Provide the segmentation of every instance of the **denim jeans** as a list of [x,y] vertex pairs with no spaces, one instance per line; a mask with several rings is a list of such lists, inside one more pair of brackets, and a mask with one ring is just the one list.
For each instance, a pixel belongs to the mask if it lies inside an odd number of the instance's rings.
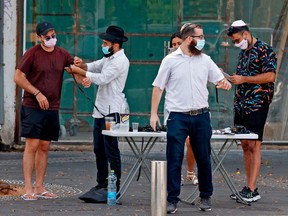
[[199,185],[200,197],[207,197],[211,196],[213,192],[211,163],[211,150],[210,141],[212,134],[212,130],[209,112],[194,116],[192,116],[183,113],[171,112],[167,121],[167,147],[166,151],[167,163],[167,190],[168,194],[167,201],[171,203],[177,203],[179,200],[180,189],[181,185],[181,171],[184,154],[185,139],[189,136],[191,144],[197,164]]
[[[95,118],[94,121],[93,137],[94,151],[96,157],[97,177],[97,181],[99,186],[105,188],[107,187],[108,183],[107,179],[109,170],[108,167],[108,161],[110,165],[110,169],[114,171],[117,177],[117,182],[116,184],[118,192],[120,186],[121,172],[121,160],[120,151],[118,145],[118,141],[116,137],[106,136],[102,135],[102,130],[105,130],[105,118]],[[113,116],[118,122],[119,118],[119,114],[111,114],[107,116]]]

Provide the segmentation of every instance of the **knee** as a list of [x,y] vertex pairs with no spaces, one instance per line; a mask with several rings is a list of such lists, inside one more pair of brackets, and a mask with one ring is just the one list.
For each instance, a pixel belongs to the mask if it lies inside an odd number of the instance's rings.
[[244,152],[247,151],[251,150],[250,149],[250,147],[248,141],[242,141],[241,144],[242,148]]
[[44,152],[48,152],[50,147],[50,142],[48,142],[44,141],[46,142],[41,142],[40,146],[39,147],[40,150]]

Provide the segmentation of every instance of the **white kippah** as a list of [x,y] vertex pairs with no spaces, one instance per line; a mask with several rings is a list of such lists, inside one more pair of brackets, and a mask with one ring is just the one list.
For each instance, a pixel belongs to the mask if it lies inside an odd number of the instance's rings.
[[183,24],[180,30],[181,34],[183,30],[188,26],[192,24],[193,23],[186,23],[184,24]]
[[247,26],[245,22],[242,20],[238,20],[234,21],[231,25],[233,27],[242,27]]

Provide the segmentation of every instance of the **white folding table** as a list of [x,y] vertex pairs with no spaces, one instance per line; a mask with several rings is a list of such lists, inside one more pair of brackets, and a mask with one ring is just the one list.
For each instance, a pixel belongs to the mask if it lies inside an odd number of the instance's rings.
[[[133,179],[136,174],[140,169],[143,164],[146,167],[149,172],[148,174],[144,169],[143,171],[145,174],[148,180],[150,181],[150,177],[151,173],[150,166],[148,166],[145,160],[146,158],[158,139],[166,137],[166,132],[123,132],[119,131],[103,130],[101,134],[114,137],[118,137],[118,138],[122,137],[126,140],[132,151],[137,159],[136,163],[134,164],[123,183],[118,192],[119,198],[118,196],[117,202],[120,202],[119,201],[126,192]],[[135,138],[140,138],[142,139],[143,147],[140,149],[136,142]]]
[[[121,138],[122,137],[126,140],[132,151],[137,159],[136,163],[134,164],[118,192],[119,196],[117,200],[118,202],[126,192],[134,177],[143,164],[147,168],[148,172],[147,174],[145,170],[143,171],[150,182],[150,176],[151,171],[145,160],[158,139],[166,137],[166,132],[127,132],[102,130],[102,134],[104,135]],[[257,139],[259,135],[250,133],[252,134],[213,134],[210,140],[219,141],[224,141],[218,153],[211,144],[211,157],[215,165],[212,175],[218,170],[219,170],[225,181],[232,193],[236,195],[237,199],[243,203],[248,204],[242,198],[239,193],[226,170],[222,162],[234,143],[238,140],[247,139]],[[197,192],[197,188],[190,196],[185,199],[180,200],[186,203],[192,204],[196,198],[193,198],[195,193]],[[135,139],[140,139],[138,138],[142,138],[143,148],[140,149]]]

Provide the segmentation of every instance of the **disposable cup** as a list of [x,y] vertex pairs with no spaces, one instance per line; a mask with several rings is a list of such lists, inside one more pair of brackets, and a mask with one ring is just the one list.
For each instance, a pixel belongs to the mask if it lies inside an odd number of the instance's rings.
[[137,122],[133,122],[132,125],[133,132],[138,132],[139,123]]

